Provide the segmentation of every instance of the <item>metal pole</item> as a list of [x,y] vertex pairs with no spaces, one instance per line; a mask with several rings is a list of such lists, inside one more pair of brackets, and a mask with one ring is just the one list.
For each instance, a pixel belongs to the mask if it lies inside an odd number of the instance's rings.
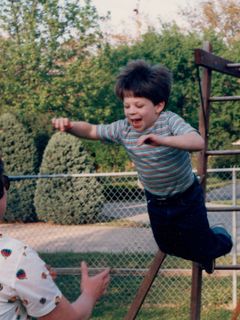
[[[209,99],[210,95],[211,83],[211,70],[207,68],[204,68],[200,87],[202,99],[201,104],[199,115],[199,131],[205,142],[204,150],[199,152],[198,161],[198,165],[197,172],[200,177],[202,186],[205,194],[206,194],[207,171],[207,167],[208,157],[206,153],[208,146],[209,123],[210,105]],[[190,320],[200,320],[201,314],[201,298],[202,276],[202,270],[197,264],[193,263],[192,272],[192,279],[190,315]],[[211,52],[211,46],[209,42],[205,42],[203,48],[206,51]]]
[[[234,245],[233,247],[232,260],[232,264],[235,265],[237,264],[237,216],[236,211],[232,211],[232,237]],[[236,270],[234,270],[232,276],[232,300],[233,308],[235,308],[237,304],[237,274]],[[237,185],[236,174],[236,169],[237,168],[233,167],[232,174],[232,205],[235,206],[237,202],[236,201],[236,193],[237,195],[236,189]]]

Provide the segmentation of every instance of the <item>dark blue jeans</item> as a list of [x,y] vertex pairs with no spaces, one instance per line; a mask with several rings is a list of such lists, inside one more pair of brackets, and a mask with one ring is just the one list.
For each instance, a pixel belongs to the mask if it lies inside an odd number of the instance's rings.
[[145,190],[150,221],[154,237],[159,247],[163,252],[197,262],[201,263],[224,255],[231,251],[232,245],[231,237],[224,234],[215,234],[209,225],[202,188],[196,178],[194,182],[184,193],[163,200]]

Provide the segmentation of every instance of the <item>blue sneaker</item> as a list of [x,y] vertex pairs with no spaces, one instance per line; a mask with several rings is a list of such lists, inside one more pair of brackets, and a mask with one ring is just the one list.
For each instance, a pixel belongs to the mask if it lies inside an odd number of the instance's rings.
[[223,254],[226,254],[230,252],[233,246],[233,243],[231,235],[230,235],[224,227],[220,226],[214,226],[216,227],[211,227],[211,229],[215,235],[222,237],[224,239],[224,243],[225,251]]
[[232,238],[231,236],[224,227],[220,226],[213,226],[215,227],[211,227],[212,231],[216,234],[220,234],[226,236],[232,243]]

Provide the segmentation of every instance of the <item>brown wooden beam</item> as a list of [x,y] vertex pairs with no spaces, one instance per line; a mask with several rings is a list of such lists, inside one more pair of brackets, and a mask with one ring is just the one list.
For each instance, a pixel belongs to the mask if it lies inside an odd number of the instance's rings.
[[199,48],[194,50],[195,63],[200,66],[202,66],[215,71],[226,74],[236,77],[240,78],[240,70],[233,68],[229,67],[227,67],[233,63],[233,62],[222,58],[204,50]]
[[153,282],[166,256],[167,255],[159,250],[156,255],[141,285],[138,290],[136,295],[133,301],[127,314],[124,319],[125,320],[134,320],[136,317],[144,301],[147,294],[150,289]]
[[200,320],[201,308],[201,298],[202,278],[202,269],[199,264],[195,263],[193,263],[192,268],[192,279],[191,296],[191,300],[190,319],[193,320]]
[[[211,79],[212,69],[203,68],[203,70],[201,78],[200,89],[201,103],[201,107],[199,111],[199,131],[201,135],[205,142],[204,147],[202,151],[198,153],[197,170],[198,175],[201,179],[201,185],[205,193],[206,188],[207,170],[207,163],[208,157],[206,153],[208,149],[209,127],[210,104],[209,97],[210,99]],[[211,52],[212,48],[209,42],[205,42],[203,46],[204,52]]]

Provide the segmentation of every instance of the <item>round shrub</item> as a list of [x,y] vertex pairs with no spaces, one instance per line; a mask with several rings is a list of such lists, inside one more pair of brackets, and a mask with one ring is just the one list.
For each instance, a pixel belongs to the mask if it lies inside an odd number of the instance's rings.
[[[104,199],[102,185],[93,177],[61,177],[63,178],[56,177],[54,178],[40,178],[38,181],[35,196],[35,205],[37,213],[39,219],[46,222],[53,222],[59,224],[80,224],[96,222],[98,216],[101,211]],[[65,133],[57,132],[51,138],[44,152],[42,163],[40,169],[40,174],[67,174],[92,173],[95,169],[93,158],[85,149],[80,139]]]
[[[35,167],[37,159],[37,152],[34,143],[33,137],[16,118],[13,114],[6,113],[0,116],[0,146],[1,154],[3,158],[5,167],[5,172],[10,176],[27,175],[31,175],[35,174]],[[4,219],[9,222],[19,221],[26,222],[32,222],[37,220],[34,205],[34,198],[36,183],[34,180],[20,180],[11,182],[11,187],[8,193],[8,207]]]

